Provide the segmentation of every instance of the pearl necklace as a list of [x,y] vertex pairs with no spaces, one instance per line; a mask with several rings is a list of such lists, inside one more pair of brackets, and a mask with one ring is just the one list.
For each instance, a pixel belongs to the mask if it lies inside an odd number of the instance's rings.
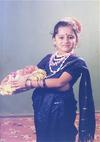
[[[66,60],[70,55],[69,53],[68,53],[64,55],[58,55],[58,52],[54,53],[51,57],[49,62],[49,66],[50,72],[54,74],[60,70],[62,69],[60,68],[62,68],[64,63]],[[57,67],[57,69],[53,69],[53,67]]]

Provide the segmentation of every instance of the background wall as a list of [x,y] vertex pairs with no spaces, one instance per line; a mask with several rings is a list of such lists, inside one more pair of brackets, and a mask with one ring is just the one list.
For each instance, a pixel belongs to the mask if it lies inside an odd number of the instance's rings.
[[[83,27],[83,31],[81,35],[79,46],[76,52],[85,59],[89,67],[91,75],[93,90],[94,97],[95,101],[96,109],[98,112],[100,109],[100,95],[99,97],[100,87],[100,39],[99,41],[100,35],[100,14],[99,16],[100,10],[100,5],[99,0],[89,0],[83,1],[79,0],[67,1],[51,1],[47,0],[43,1],[43,0],[38,1],[30,0],[31,1],[26,0],[12,1],[14,0],[5,1],[1,0],[0,3],[0,80],[11,71],[15,71],[17,69],[25,67],[27,65],[33,64],[37,64],[40,60],[43,57],[49,52],[53,51],[53,46],[51,37],[50,33],[51,33],[56,22],[61,18],[68,16],[76,17],[81,22]],[[31,97],[32,95],[32,90],[24,93],[17,94],[12,96],[0,96],[0,115],[26,115],[33,114]],[[77,91],[77,87],[75,85],[75,91]],[[76,97],[78,96],[76,92]]]

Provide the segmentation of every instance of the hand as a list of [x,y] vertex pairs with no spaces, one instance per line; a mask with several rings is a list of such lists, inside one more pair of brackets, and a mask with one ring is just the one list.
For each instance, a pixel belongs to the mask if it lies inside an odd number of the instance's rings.
[[15,88],[15,90],[21,89],[25,89],[26,88],[25,84],[26,82],[26,78],[22,77],[24,78],[20,78],[19,80],[12,81],[11,83],[11,87],[14,88]]

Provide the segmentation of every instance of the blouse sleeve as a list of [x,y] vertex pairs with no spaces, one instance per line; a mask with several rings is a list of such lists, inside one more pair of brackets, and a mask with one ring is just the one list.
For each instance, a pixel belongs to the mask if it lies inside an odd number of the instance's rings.
[[45,69],[45,66],[47,62],[48,62],[51,55],[52,54],[49,54],[45,56],[37,65],[38,68]]
[[70,81],[71,85],[73,85],[81,75],[81,71],[80,70],[81,66],[86,66],[86,64],[84,60],[80,59],[79,60],[79,61],[74,64],[71,65],[66,67],[64,70],[64,71],[68,73],[72,76],[72,80]]

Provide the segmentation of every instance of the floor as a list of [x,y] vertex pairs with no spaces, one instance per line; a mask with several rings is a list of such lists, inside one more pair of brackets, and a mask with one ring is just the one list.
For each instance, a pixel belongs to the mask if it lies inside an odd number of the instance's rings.
[[[35,130],[33,121],[33,117],[31,116],[25,116],[20,117],[0,117],[0,142],[35,142]],[[97,113],[96,116],[97,126],[96,130],[95,141],[93,142],[100,142],[100,113]],[[76,126],[78,122],[78,118],[76,121]]]

